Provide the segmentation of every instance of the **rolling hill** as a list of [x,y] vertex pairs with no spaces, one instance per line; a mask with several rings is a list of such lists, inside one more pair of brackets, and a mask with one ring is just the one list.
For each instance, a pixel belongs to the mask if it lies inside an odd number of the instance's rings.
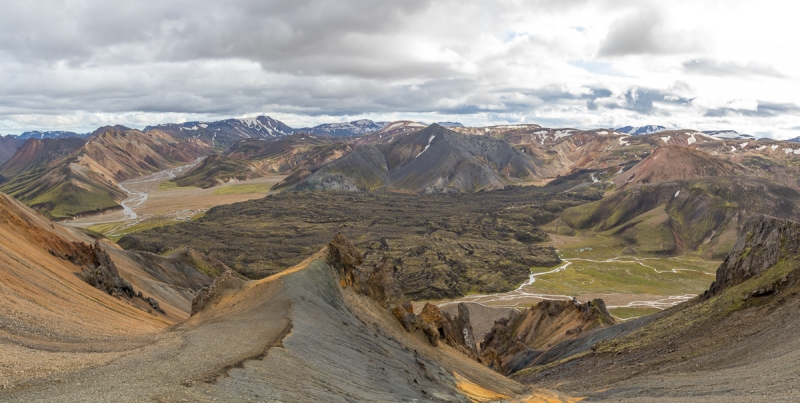
[[629,245],[632,253],[674,254],[697,251],[710,258],[724,256],[732,247],[739,229],[747,217],[754,214],[769,214],[786,219],[800,219],[800,193],[795,189],[786,187],[765,179],[750,177],[711,177],[700,179],[654,183],[625,188],[609,194],[601,200],[570,208],[561,214],[562,231],[594,231],[617,237]]
[[119,204],[127,195],[117,184],[122,181],[191,161],[210,151],[209,146],[195,140],[183,140],[175,139],[163,132],[151,131],[146,134],[136,130],[116,126],[98,129],[86,142],[63,158],[56,159],[84,140],[78,139],[64,139],[48,141],[33,140],[16,156],[3,166],[4,172],[14,172],[12,177],[0,187],[0,191],[7,193],[51,218],[61,219],[121,208]]
[[352,150],[352,145],[340,140],[299,133],[275,140],[251,139],[237,141],[222,155],[209,157],[205,161],[182,176],[172,181],[181,186],[189,186],[210,187],[236,180],[237,181],[254,178],[269,174],[288,174],[304,178],[323,164],[336,160]]

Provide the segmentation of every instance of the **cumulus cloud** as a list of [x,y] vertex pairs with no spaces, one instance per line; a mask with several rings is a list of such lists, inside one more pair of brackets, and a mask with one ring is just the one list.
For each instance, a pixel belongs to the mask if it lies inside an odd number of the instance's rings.
[[[776,72],[797,70],[795,58],[740,56],[741,40],[752,40],[750,50],[764,41],[756,36],[701,35],[697,32],[724,32],[726,26],[753,26],[752,11],[738,3],[725,7],[739,14],[725,16],[724,25],[703,17],[719,6],[713,0],[677,1],[661,8],[648,1],[543,0],[500,2],[477,0],[410,0],[401,2],[368,0],[232,0],[224,3],[208,0],[140,1],[125,2],[35,0],[3,3],[0,28],[0,133],[19,132],[30,129],[67,129],[87,132],[100,125],[119,123],[137,127],[173,121],[213,119],[267,114],[298,127],[363,117],[375,119],[456,120],[475,125],[520,122],[581,127],[605,127],[649,123],[680,126],[716,123],[724,119],[733,124],[750,125],[755,117],[772,120],[776,127],[794,127],[800,123],[789,106],[799,103],[791,94],[800,93],[798,84]],[[728,43],[730,53],[716,53],[706,43]],[[735,100],[760,100],[755,108],[726,103]],[[704,106],[692,100],[714,98],[722,101]],[[760,85],[762,77],[775,81],[771,86]],[[789,38],[793,35],[773,35],[769,38]]]
[[660,10],[651,7],[646,5],[614,21],[607,35],[601,44],[598,52],[600,56],[618,56],[652,54],[668,54],[689,52],[701,49],[701,42],[691,33],[671,30]]
[[786,78],[786,76],[769,65],[754,63],[752,62],[744,64],[706,59],[694,59],[683,62],[683,68],[689,73],[717,76],[763,76],[777,78]]

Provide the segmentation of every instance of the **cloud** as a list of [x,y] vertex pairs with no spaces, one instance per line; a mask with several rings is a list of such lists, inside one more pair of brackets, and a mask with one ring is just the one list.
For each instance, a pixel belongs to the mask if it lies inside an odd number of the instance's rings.
[[[771,51],[757,35],[735,36],[730,31],[745,25],[760,33],[785,24],[752,22],[750,9],[738,10],[745,2],[725,5],[738,13],[711,20],[704,17],[717,9],[715,0],[679,1],[660,8],[651,1],[609,0],[538,0],[487,3],[479,0],[411,0],[400,2],[368,0],[233,0],[223,3],[211,0],[131,1],[127,2],[33,0],[4,3],[0,23],[0,132],[48,129],[94,130],[93,126],[118,123],[136,127],[181,120],[205,120],[268,114],[297,127],[362,117],[377,119],[460,120],[467,124],[525,122],[580,127],[622,126],[650,119],[668,126],[700,125],[725,119],[732,124],[749,125],[746,113],[771,114],[770,127],[795,127],[800,121],[778,106],[799,104],[800,84],[775,73],[800,69],[792,53]],[[793,36],[770,33],[774,49],[791,48]],[[748,111],[748,105],[728,105],[727,99],[762,100]],[[721,101],[701,105],[693,101],[701,98]],[[749,60],[769,61],[769,68]]]
[[665,19],[660,11],[646,5],[615,21],[612,25],[607,35],[601,44],[598,52],[599,56],[618,56],[652,54],[673,54],[693,51],[700,49],[700,44],[694,35],[687,33],[668,29]]
[[740,105],[734,104],[730,107],[716,108],[707,110],[704,115],[706,117],[725,117],[732,116],[755,117],[763,118],[776,117],[781,115],[794,114],[800,113],[800,106],[791,103],[785,104],[779,104],[764,102],[758,102],[755,108],[748,107],[746,108],[737,107]]
[[707,59],[693,59],[683,62],[683,68],[687,73],[698,74],[713,76],[761,76],[777,78],[786,78],[786,76],[779,72],[774,68],[768,65],[759,64],[751,62],[746,64],[742,64],[733,62],[725,62]]
[[593,102],[599,107],[613,110],[618,109],[632,111],[644,115],[656,115],[667,116],[670,114],[665,110],[659,108],[659,104],[666,105],[689,107],[691,100],[669,92],[662,90],[647,88],[632,88],[622,93],[604,97]]

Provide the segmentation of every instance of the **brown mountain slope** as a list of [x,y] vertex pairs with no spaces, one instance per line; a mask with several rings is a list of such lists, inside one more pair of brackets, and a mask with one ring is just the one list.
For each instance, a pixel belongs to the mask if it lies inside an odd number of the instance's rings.
[[666,146],[658,148],[649,156],[630,169],[619,174],[613,179],[618,189],[638,184],[695,179],[706,177],[748,175],[748,170],[736,164],[715,157],[705,152],[682,146]]
[[[24,167],[0,187],[0,191],[9,194],[52,219],[60,219],[121,208],[119,204],[127,195],[119,186],[117,182],[191,161],[209,151],[209,146],[195,140],[177,140],[157,130],[144,133],[119,126],[98,129],[84,145],[63,158],[51,162],[48,156],[54,155],[45,147],[30,147],[33,152],[20,154],[20,163],[15,166]],[[38,160],[42,163],[30,165]]]
[[[0,347],[4,370],[0,376],[0,383],[8,387],[21,379],[40,376],[74,366],[92,365],[106,361],[117,355],[114,351],[146,342],[156,332],[172,322],[163,316],[150,314],[125,300],[116,298],[86,283],[76,274],[81,273],[81,266],[55,255],[77,255],[81,252],[70,239],[54,231],[48,222],[10,197],[0,194],[0,318]],[[108,352],[78,359],[78,352],[102,348]]]
[[176,139],[165,133],[158,130],[151,130],[145,133],[120,126],[100,128],[92,134],[86,144],[79,152],[79,156],[86,156],[111,173],[115,181],[122,181],[172,167],[177,164],[189,162],[203,155],[211,154],[211,148],[206,144],[194,139]]
[[717,279],[706,294],[664,312],[632,322],[608,329],[607,334],[599,333],[555,347],[550,357],[515,375],[515,379],[540,385],[559,385],[568,391],[590,396],[591,400],[637,401],[704,401],[719,402],[742,401],[796,401],[800,396],[800,382],[796,379],[800,370],[800,325],[796,319],[800,301],[797,295],[800,291],[800,224],[756,215],[744,225],[735,246],[717,272]]
[[0,164],[4,163],[13,156],[16,152],[16,150],[24,144],[24,140],[17,139],[17,136],[13,136],[9,135],[5,136],[0,135]]
[[17,151],[14,156],[0,166],[0,174],[7,178],[11,178],[20,173],[40,168],[45,168],[49,166],[53,163],[66,157],[85,144],[87,140],[80,138],[65,138],[61,139],[31,139],[25,142]]
[[197,186],[206,188],[235,180],[246,180],[270,174],[290,174],[298,178],[305,178],[322,165],[340,158],[352,150],[352,146],[344,141],[299,133],[274,140],[248,139],[236,142],[222,155],[209,157],[202,163],[174,181],[180,186]]
[[204,272],[214,276],[226,268],[222,264],[191,250],[182,250],[166,257],[137,252],[122,251],[113,244],[98,242],[73,229],[55,224],[7,195],[0,194],[0,366],[4,368],[0,375],[0,391],[52,374],[103,364],[122,355],[126,351],[152,343],[166,326],[188,317],[196,291],[212,282]]

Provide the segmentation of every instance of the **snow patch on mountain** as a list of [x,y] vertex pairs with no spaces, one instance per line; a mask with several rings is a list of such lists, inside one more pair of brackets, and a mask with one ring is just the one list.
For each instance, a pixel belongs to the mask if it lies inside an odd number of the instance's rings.
[[645,135],[655,133],[668,130],[664,126],[650,125],[637,127],[631,126],[626,126],[614,129],[615,131],[628,134],[635,135]]

